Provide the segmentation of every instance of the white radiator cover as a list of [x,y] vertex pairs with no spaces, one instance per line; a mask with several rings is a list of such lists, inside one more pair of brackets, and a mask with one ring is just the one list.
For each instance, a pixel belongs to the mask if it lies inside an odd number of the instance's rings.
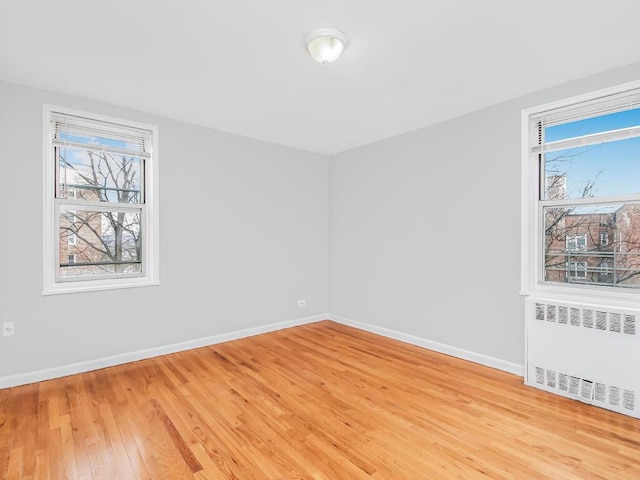
[[595,304],[548,300],[532,297],[525,300],[526,334],[526,350],[525,383],[530,386],[637,418],[640,418],[640,310],[613,308]]

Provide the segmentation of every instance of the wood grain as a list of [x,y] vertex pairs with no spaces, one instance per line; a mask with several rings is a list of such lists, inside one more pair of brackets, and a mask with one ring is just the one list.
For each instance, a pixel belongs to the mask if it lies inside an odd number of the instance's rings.
[[519,377],[326,321],[74,376],[0,391],[0,479],[169,479],[258,480],[271,479],[346,480],[375,479],[640,479],[640,421],[523,386]]

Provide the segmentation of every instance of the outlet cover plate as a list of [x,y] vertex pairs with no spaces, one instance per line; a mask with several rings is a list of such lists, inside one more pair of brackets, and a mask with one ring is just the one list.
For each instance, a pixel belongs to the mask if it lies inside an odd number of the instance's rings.
[[2,332],[3,336],[12,336],[16,333],[15,332],[14,322],[4,322],[3,325]]

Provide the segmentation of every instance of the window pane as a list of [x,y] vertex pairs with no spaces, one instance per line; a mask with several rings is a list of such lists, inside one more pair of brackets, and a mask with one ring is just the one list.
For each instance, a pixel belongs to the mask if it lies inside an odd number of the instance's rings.
[[640,193],[640,138],[633,138],[612,142],[545,153],[544,177],[545,181],[545,200],[573,199],[590,197],[635,194]]
[[141,158],[106,152],[64,147],[57,147],[56,151],[58,162],[58,198],[72,198],[93,201],[127,203],[143,203],[141,187],[142,169],[142,162]]
[[632,288],[640,288],[640,204],[622,204],[594,205],[581,207],[544,208],[545,240],[545,282],[590,284]]
[[[124,212],[120,211],[98,211],[61,209],[60,220],[60,249],[59,253],[60,263],[60,278],[83,276],[105,276],[117,274],[132,274],[141,273],[142,248],[141,229],[141,215],[139,211]],[[71,242],[72,237],[76,243]]]
[[609,114],[566,123],[545,128],[545,143],[581,136],[640,125],[640,109],[633,109]]

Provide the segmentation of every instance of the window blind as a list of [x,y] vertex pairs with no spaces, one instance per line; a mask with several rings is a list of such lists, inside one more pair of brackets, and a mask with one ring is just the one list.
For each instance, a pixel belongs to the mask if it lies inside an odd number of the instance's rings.
[[53,124],[53,145],[58,146],[71,147],[85,149],[106,151],[118,154],[149,158],[152,152],[152,131],[131,127],[126,127],[108,122],[85,118],[59,113],[53,113],[51,120]]
[[589,101],[581,101],[575,104],[565,106],[538,113],[530,118],[534,121],[539,122],[545,127],[547,127],[594,117],[632,109],[640,107],[640,88],[636,88],[625,92],[603,96]]

